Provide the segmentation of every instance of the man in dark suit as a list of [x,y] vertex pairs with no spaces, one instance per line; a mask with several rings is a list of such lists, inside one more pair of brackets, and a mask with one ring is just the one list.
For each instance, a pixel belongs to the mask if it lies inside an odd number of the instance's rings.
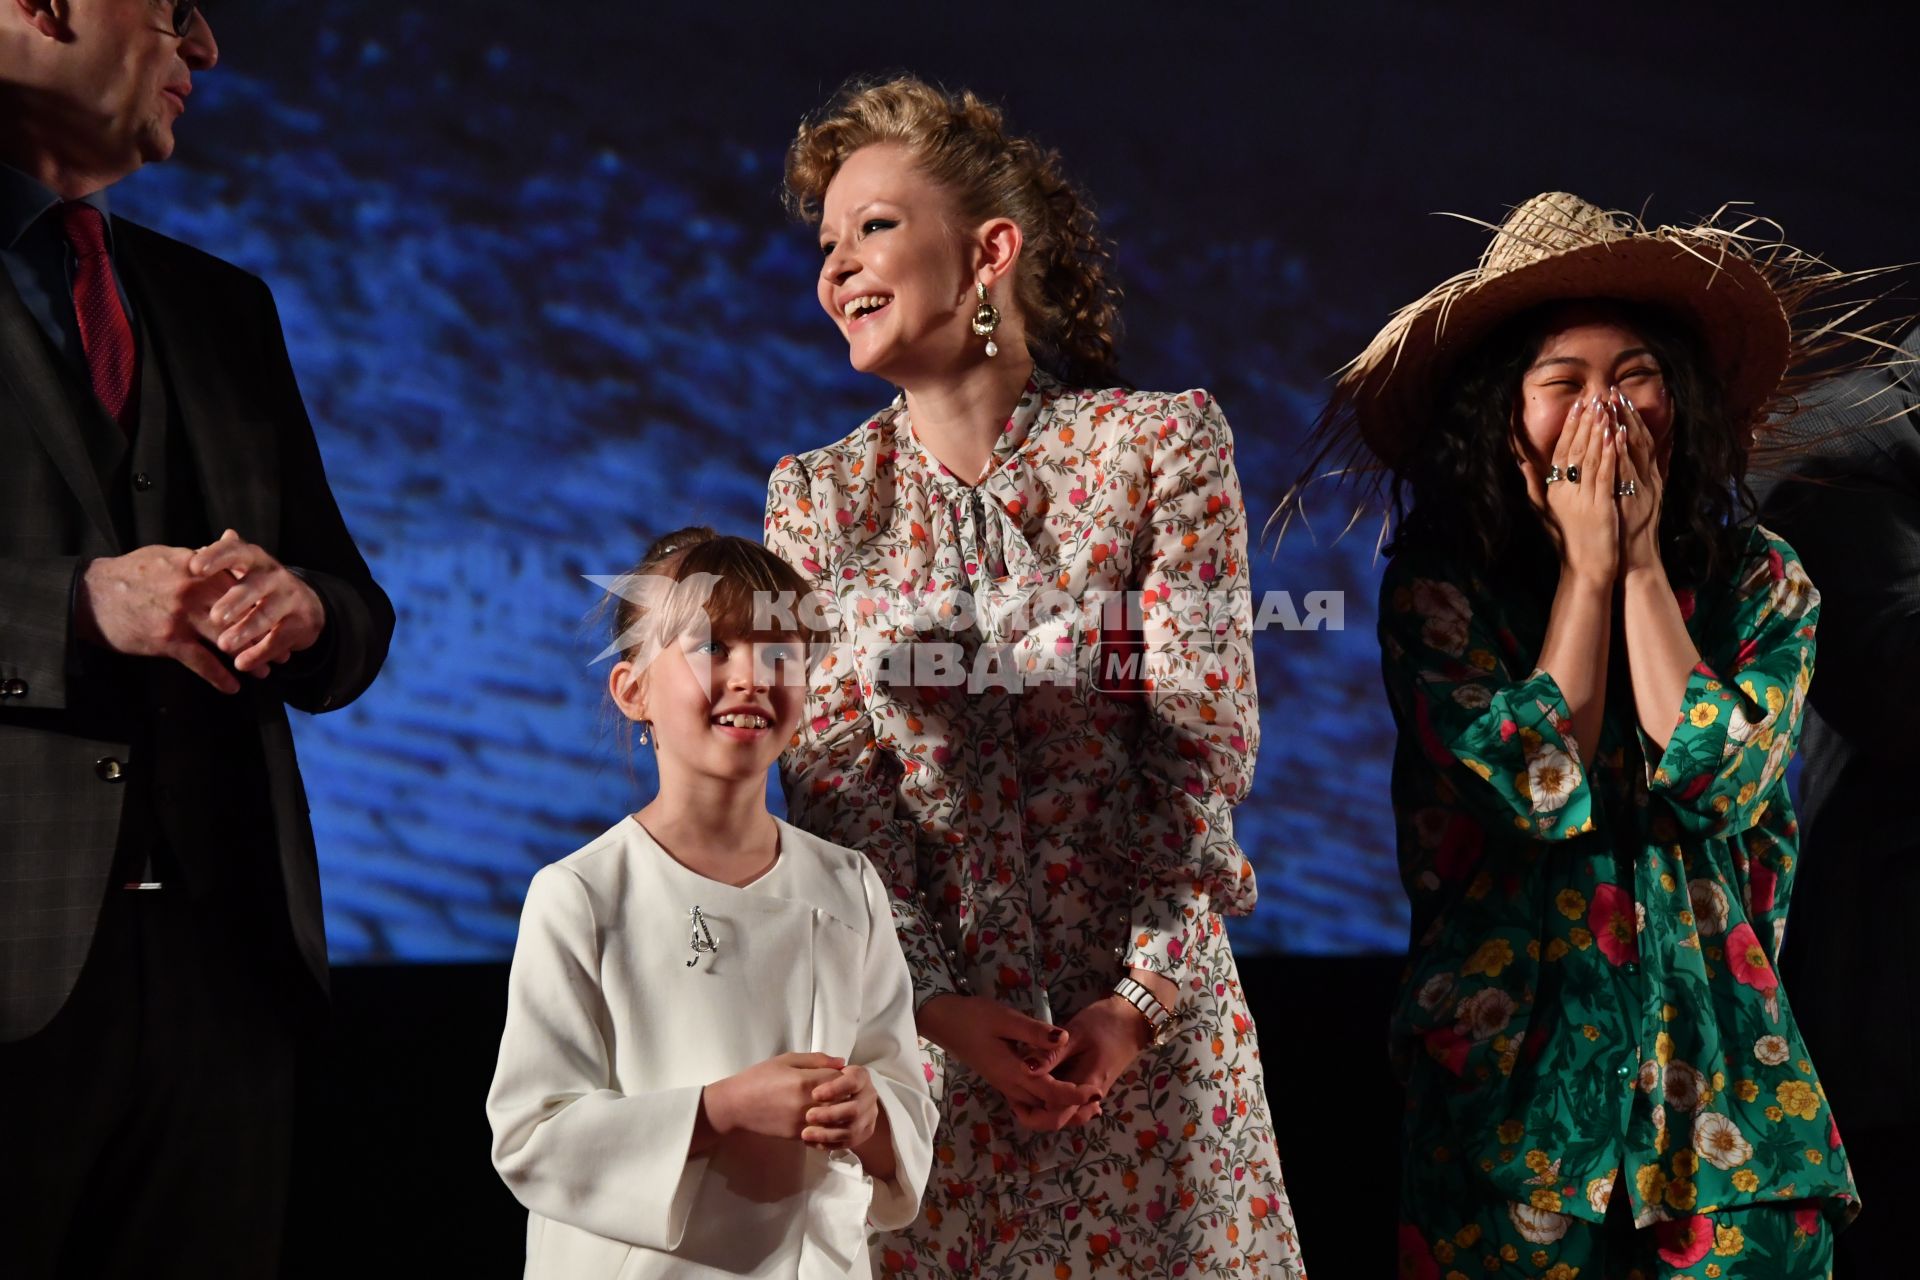
[[[1787,475],[1762,486],[1762,520],[1795,547],[1822,599],[1818,657],[1802,744],[1802,857],[1780,965],[1795,1013],[1832,1104],[1861,1190],[1864,1214],[1836,1243],[1836,1276],[1890,1276],[1913,1271],[1905,1215],[1920,1178],[1920,954],[1913,943],[1915,903],[1920,903],[1920,829],[1910,805],[1915,788],[1914,754],[1906,729],[1920,698],[1920,365],[1909,363],[1839,379],[1820,387],[1788,427],[1799,450]],[[1920,360],[1920,327],[1903,339],[1907,361]]]
[[351,539],[328,488],[267,287],[243,271],[107,213],[107,188],[143,163],[167,158],[193,83],[219,56],[211,28],[192,0],[0,0],[0,1274],[264,1276],[275,1274],[289,1169],[294,1061],[324,999],[326,964],[315,852],[285,705],[316,713],[346,705],[370,684],[386,655],[394,614]]

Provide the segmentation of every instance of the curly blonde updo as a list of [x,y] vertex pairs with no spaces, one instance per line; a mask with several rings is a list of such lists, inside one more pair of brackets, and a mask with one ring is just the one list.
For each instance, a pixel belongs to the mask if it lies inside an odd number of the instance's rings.
[[1058,154],[1027,138],[1008,135],[1001,110],[966,90],[953,95],[913,77],[847,84],[824,108],[804,120],[786,155],[784,200],[795,217],[817,223],[826,188],[851,154],[875,143],[902,143],[916,156],[923,171],[953,194],[965,221],[1011,218],[1021,229],[1024,245],[1016,275],[1015,294],[1027,323],[1029,348],[1037,364],[1075,386],[1104,386],[1116,384],[1120,289],[1111,277],[1111,250],[1099,234],[1095,214],[1061,171]]

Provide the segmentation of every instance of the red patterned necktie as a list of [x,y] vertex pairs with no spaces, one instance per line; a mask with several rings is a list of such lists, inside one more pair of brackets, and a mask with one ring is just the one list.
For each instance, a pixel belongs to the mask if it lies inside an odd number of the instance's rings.
[[78,260],[73,279],[73,302],[93,390],[106,411],[124,430],[131,425],[135,358],[132,330],[117,290],[106,246],[104,216],[94,207],[81,202],[62,203],[59,210],[63,231]]

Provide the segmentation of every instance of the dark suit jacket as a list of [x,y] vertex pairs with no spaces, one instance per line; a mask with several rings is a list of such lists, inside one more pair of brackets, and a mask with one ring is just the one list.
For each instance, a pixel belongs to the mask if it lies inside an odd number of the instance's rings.
[[[1789,424],[1803,449],[1787,477],[1757,484],[1764,522],[1794,546],[1822,598],[1818,659],[1802,743],[1802,855],[1781,963],[1787,991],[1843,1128],[1920,1122],[1920,957],[1911,910],[1920,899],[1920,827],[1908,806],[1916,784],[1908,727],[1920,703],[1920,370],[1911,365],[1830,382],[1810,396],[1806,412]],[[1903,339],[1908,357],[1920,357],[1920,327]]]
[[[125,762],[150,710],[126,698],[126,671],[175,678],[171,659],[121,659],[75,644],[71,624],[75,579],[88,560],[130,552],[97,458],[103,413],[61,364],[4,274],[0,272],[0,1043],[43,1028],[63,1005],[83,962],[106,894],[128,793],[111,762]],[[326,957],[315,850],[285,706],[316,713],[344,706],[369,686],[385,658],[395,614],[351,539],[327,484],[269,291],[259,279],[188,246],[115,218],[116,262],[170,392],[173,421],[195,463],[209,537],[229,526],[302,574],[323,600],[328,621],[320,643],[262,682],[242,675],[244,710],[233,750],[258,758],[250,776],[264,776],[268,796],[251,806],[272,841],[255,856],[278,865],[273,899],[261,911],[286,914],[282,929],[321,991],[326,985]],[[219,795],[175,795],[167,803],[221,813]]]

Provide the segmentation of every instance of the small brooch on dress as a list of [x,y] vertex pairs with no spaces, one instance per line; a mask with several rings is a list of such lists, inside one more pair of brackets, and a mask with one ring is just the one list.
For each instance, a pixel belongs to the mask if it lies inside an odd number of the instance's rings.
[[694,954],[686,963],[686,967],[694,967],[698,962],[700,956],[717,953],[718,946],[703,915],[701,907],[696,904],[690,908],[690,949]]

